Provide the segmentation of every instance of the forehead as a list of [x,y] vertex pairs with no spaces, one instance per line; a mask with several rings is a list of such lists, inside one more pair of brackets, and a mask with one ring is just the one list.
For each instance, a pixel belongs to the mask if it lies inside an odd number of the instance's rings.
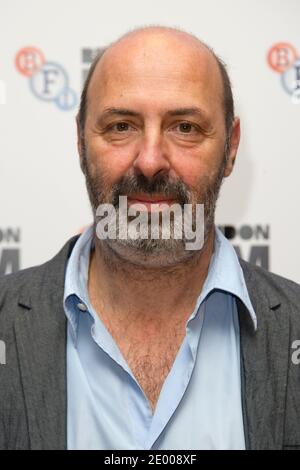
[[220,71],[216,60],[210,51],[197,40],[185,34],[148,33],[129,36],[107,50],[96,67],[89,86],[88,95],[88,105],[92,113],[106,106],[139,106],[146,110],[162,110],[176,106],[190,106],[199,105],[212,113],[217,112],[222,108],[223,94],[223,88]]

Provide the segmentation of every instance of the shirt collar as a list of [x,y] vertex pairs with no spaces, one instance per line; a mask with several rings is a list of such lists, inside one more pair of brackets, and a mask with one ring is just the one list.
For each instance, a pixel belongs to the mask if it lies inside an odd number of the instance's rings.
[[[230,242],[227,240],[220,230],[216,226],[215,237],[214,252],[211,259],[207,276],[201,293],[199,297],[192,318],[196,315],[199,306],[211,291],[216,290],[221,290],[229,293],[239,298],[244,304],[251,317],[255,331],[257,327],[257,318],[249,296],[245,281],[243,272],[236,253]],[[93,240],[94,228],[92,224],[84,231],[75,244],[68,262],[65,279],[64,300],[64,307],[66,315],[70,323],[72,335],[75,343],[77,339],[78,319],[79,312],[78,303],[84,303],[88,308],[89,300],[87,286],[90,254]]]
[[228,292],[237,297],[241,300],[247,309],[251,317],[255,331],[257,328],[257,318],[252,304],[250,299],[243,272],[236,253],[232,245],[225,237],[220,230],[216,226],[215,233],[215,237],[214,252],[211,259],[208,274],[203,287],[199,300],[204,299],[211,291],[216,289]]
[[65,278],[64,298],[64,308],[66,315],[71,327],[71,333],[76,344],[77,337],[78,323],[80,311],[78,304],[82,303],[88,306],[89,304],[88,287],[88,276],[90,256],[94,232],[94,226],[90,225],[83,232],[78,239],[71,253],[67,266]]

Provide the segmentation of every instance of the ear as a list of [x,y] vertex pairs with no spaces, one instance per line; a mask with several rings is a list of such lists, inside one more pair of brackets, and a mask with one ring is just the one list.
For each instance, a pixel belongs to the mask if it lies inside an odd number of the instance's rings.
[[228,177],[231,173],[233,169],[238,149],[240,140],[240,119],[237,117],[235,117],[233,123],[230,138],[229,142],[230,142],[228,153],[227,161],[224,173],[224,177]]
[[83,155],[84,157],[84,138],[82,135],[80,126],[79,121],[78,114],[76,117],[77,135],[77,146],[78,152],[80,159],[80,165],[82,169]]

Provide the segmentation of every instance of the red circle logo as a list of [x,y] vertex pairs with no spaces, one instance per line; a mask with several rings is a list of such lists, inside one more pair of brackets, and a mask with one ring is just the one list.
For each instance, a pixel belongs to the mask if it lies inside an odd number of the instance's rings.
[[298,56],[297,50],[291,44],[282,42],[276,44],[269,50],[267,58],[269,65],[275,72],[282,73],[289,69],[296,60]]
[[42,51],[35,47],[26,47],[19,50],[16,56],[15,61],[16,67],[19,72],[27,77],[31,77],[35,73],[38,71],[45,62],[45,59]]

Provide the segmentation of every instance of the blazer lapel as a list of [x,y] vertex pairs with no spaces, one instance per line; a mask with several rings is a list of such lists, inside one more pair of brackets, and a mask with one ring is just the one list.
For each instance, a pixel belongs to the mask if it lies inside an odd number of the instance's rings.
[[247,436],[246,442],[249,449],[283,449],[286,389],[287,383],[287,369],[289,357],[289,323],[286,319],[284,311],[276,291],[270,288],[270,284],[264,283],[261,275],[257,276],[242,262],[247,287],[257,318],[257,330],[255,330],[247,309],[242,302],[238,300],[241,346],[243,408],[245,429]]
[[31,449],[67,449],[66,429],[67,425],[67,395],[66,372],[66,341],[67,323],[63,307],[64,277],[67,257],[77,239],[73,239],[67,243],[58,255],[40,268],[39,275],[35,279],[31,279],[30,285],[24,286],[18,300],[19,312],[15,321],[15,330],[21,377],[28,420],[28,427]]
[[[43,314],[48,315],[50,320],[45,326],[40,317],[40,308],[31,308],[24,312],[16,319],[15,328],[21,375],[27,412],[30,443],[32,449],[61,449],[66,448],[66,375],[65,328],[64,313],[57,301],[54,300],[50,308],[43,307]],[[60,308],[62,321],[59,323],[51,320],[54,308]]]

